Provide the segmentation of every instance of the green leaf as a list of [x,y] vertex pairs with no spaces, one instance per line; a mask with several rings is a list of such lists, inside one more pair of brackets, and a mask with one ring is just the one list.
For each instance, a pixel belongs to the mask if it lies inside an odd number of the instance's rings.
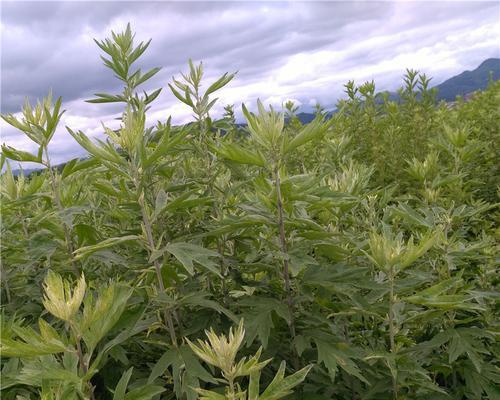
[[324,342],[320,341],[314,341],[316,342],[318,357],[318,363],[323,363],[327,369],[329,373],[330,377],[333,383],[335,380],[336,373],[338,366],[337,361],[334,355],[330,345]]
[[215,82],[206,90],[205,95],[206,96],[207,96],[223,87],[228,83],[234,78],[235,74],[230,74],[229,76],[227,72],[224,75]]
[[43,136],[36,134],[31,134],[29,125],[27,123],[19,121],[13,114],[2,114],[1,117],[4,121],[12,126],[25,133],[30,137],[30,139],[34,141],[35,143],[40,144],[43,142]]
[[486,309],[482,306],[471,302],[474,298],[472,295],[464,294],[456,294],[454,295],[447,295],[425,296],[416,295],[405,298],[406,301],[415,304],[423,305],[432,308],[437,308],[447,310],[454,310],[483,311]]
[[105,360],[110,351],[115,347],[126,341],[131,337],[141,332],[150,328],[153,323],[157,321],[156,318],[152,318],[141,320],[144,314],[145,308],[143,307],[135,310],[127,315],[126,322],[126,327],[119,326],[122,321],[118,321],[115,329],[121,329],[120,333],[103,345],[95,358],[92,362],[89,369],[89,374],[91,375],[97,371],[100,366],[102,361]]
[[132,294],[133,289],[122,284],[114,283],[100,290],[96,301],[89,295],[84,302],[84,308],[83,317],[79,325],[83,339],[91,352],[95,349],[97,345],[104,337],[116,324],[125,310],[127,305],[128,300]]
[[172,212],[176,210],[186,210],[196,206],[208,204],[212,202],[212,199],[208,197],[196,197],[197,190],[188,191],[180,195],[173,199],[168,203],[164,209],[164,211]]
[[170,349],[163,354],[153,367],[150,374],[148,378],[148,384],[152,383],[155,379],[159,377],[167,370],[169,366],[173,364],[177,355],[175,349]]
[[109,143],[103,143],[102,141],[96,140],[99,145],[95,145],[84,133],[80,131],[76,132],[72,131],[69,127],[65,127],[68,131],[79,144],[92,155],[101,161],[108,161],[115,164],[119,165],[123,163],[123,159],[113,146]]
[[476,310],[484,310],[484,307],[472,302],[475,298],[472,294],[464,293],[458,293],[446,295],[445,293],[451,290],[455,291],[463,287],[464,283],[460,277],[454,277],[440,282],[411,296],[406,297],[405,301],[415,304],[423,305],[429,307],[447,310],[467,310],[471,311]]
[[127,371],[123,373],[115,389],[114,393],[113,400],[124,400],[125,398],[126,389],[127,387],[133,371],[133,367],[132,367],[127,370]]
[[224,143],[221,147],[217,149],[217,152],[221,157],[241,164],[254,165],[262,167],[265,167],[266,164],[264,158],[258,153],[242,147],[236,144],[232,143]]
[[195,395],[195,391],[188,387],[182,385],[182,380],[192,382],[191,387],[199,387],[199,381],[200,379],[206,382],[214,383],[218,382],[205,370],[189,347],[184,345],[177,348],[171,349],[164,353],[162,357],[158,361],[153,368],[148,380],[148,385],[155,381],[155,379],[164,374],[168,367],[172,367],[172,375],[174,378],[174,391],[180,399],[182,391],[188,394],[188,398],[192,398],[196,399]]
[[149,400],[162,393],[167,390],[161,386],[151,385],[143,386],[134,389],[129,392],[125,395],[125,400]]
[[486,334],[475,328],[460,328],[449,330],[451,338],[448,351],[449,357],[449,362],[452,363],[462,354],[466,353],[473,364],[477,372],[481,373],[483,362],[480,352],[489,356],[489,352],[485,350],[483,344],[478,339]]
[[54,381],[59,383],[70,384],[74,387],[83,387],[83,379],[78,375],[76,370],[69,370],[59,363],[53,355],[47,355],[23,360],[23,367],[19,375],[16,379],[18,383],[30,386],[42,386],[42,382],[49,380]]
[[150,167],[163,156],[172,150],[176,148],[177,145],[181,144],[186,137],[190,130],[190,128],[184,128],[179,132],[174,135],[171,135],[170,126],[168,123],[163,131],[159,142],[151,154],[144,162],[144,167]]
[[287,154],[299,147],[309,142],[317,139],[321,137],[326,131],[329,127],[329,124],[323,122],[323,116],[318,115],[314,120],[302,128],[302,130],[291,140],[287,143],[284,144],[284,154]]
[[307,366],[291,375],[285,378],[284,376],[285,368],[285,362],[283,361],[280,366],[278,371],[275,376],[273,380],[265,390],[260,397],[260,400],[275,400],[280,399],[292,393],[291,389],[295,387],[301,383],[305,378],[312,367],[312,365]]
[[316,260],[311,256],[308,255],[306,249],[302,247],[291,248],[288,252],[290,259],[290,263],[289,265],[291,274],[294,278],[301,272],[309,266],[318,264]]
[[2,338],[0,344],[0,354],[4,357],[32,357],[59,353],[69,350],[55,330],[48,325],[44,320],[40,320],[39,325],[41,329],[41,334],[39,334],[31,328],[14,325],[11,327],[12,331],[10,336],[6,331],[2,331]]
[[347,250],[336,244],[324,242],[319,242],[321,243],[315,244],[315,249],[318,255],[324,256],[333,261],[339,262],[345,259],[349,254]]
[[274,326],[273,321],[273,314],[277,314],[281,318],[288,324],[290,321],[290,317],[288,309],[285,303],[273,298],[252,296],[242,298],[239,302],[240,306],[245,307],[243,314],[244,323],[246,332],[245,337],[247,346],[250,346],[257,336],[259,338],[264,349],[267,348],[271,330]]
[[95,99],[85,100],[85,102],[90,103],[98,104],[103,103],[108,103],[125,102],[127,101],[123,96],[119,95],[112,95],[104,93],[96,93],[94,94],[97,98]]
[[97,180],[99,181],[92,182],[92,186],[96,188],[99,192],[103,193],[109,196],[119,198],[119,199],[123,197],[119,191],[115,188],[111,182],[104,180]]
[[128,235],[126,236],[109,238],[95,245],[91,245],[82,247],[74,251],[75,259],[77,260],[88,256],[94,253],[117,245],[125,242],[132,241],[139,239],[141,237],[134,235]]
[[368,384],[370,383],[363,377],[358,366],[352,360],[352,354],[349,354],[349,347],[347,344],[339,343],[330,343],[320,339],[313,337],[313,339],[317,347],[318,363],[322,363],[326,366],[333,383],[335,381],[335,377],[338,366],[339,366],[349,374],[355,376],[362,381]]
[[45,139],[45,143],[48,144],[53,136],[62,115],[66,111],[59,112],[62,103],[62,99],[60,96],[56,101],[54,106],[52,114],[47,106],[44,107],[46,122],[46,128],[44,132]]
[[397,208],[393,208],[393,212],[404,219],[408,222],[414,225],[424,227],[430,229],[434,229],[434,224],[427,218],[418,213],[412,208],[408,204],[400,203]]
[[419,292],[415,296],[424,297],[432,297],[440,295],[447,292],[452,289],[457,289],[462,287],[464,283],[462,279],[458,277],[454,277],[449,279],[444,280],[430,287]]
[[64,179],[76,172],[86,169],[93,168],[99,165],[99,161],[95,158],[91,158],[84,160],[79,160],[78,157],[67,162],[63,169],[62,174],[62,179]]
[[233,322],[238,323],[239,319],[234,313],[227,309],[217,302],[213,300],[207,299],[211,294],[199,291],[198,292],[189,294],[183,297],[178,303],[187,306],[200,306],[206,308],[211,309],[225,315],[233,321]]
[[167,203],[168,199],[168,196],[166,192],[162,189],[160,189],[157,194],[155,201],[155,205],[154,212],[152,218],[153,222],[159,216],[165,207]]
[[0,382],[0,390],[2,391],[7,389],[17,384],[17,380],[15,379],[19,376],[20,372],[20,358],[10,358],[9,360],[5,360],[2,368],[1,373],[2,378]]
[[197,263],[209,271],[221,277],[217,263],[211,259],[215,257],[219,257],[219,254],[216,252],[191,243],[179,242],[174,242],[166,245],[164,249],[167,252],[173,255],[184,267],[189,274],[193,275],[195,271],[194,267],[194,263]]
[[3,144],[1,147],[2,153],[6,158],[17,161],[24,162],[35,162],[40,164],[43,163],[41,157],[36,156],[28,152],[16,149],[10,146]]
[[261,372],[258,368],[250,374],[248,390],[248,400],[259,400],[260,386],[260,380]]
[[145,43],[140,43],[130,54],[128,58],[130,64],[131,64],[137,60],[145,51],[149,46],[151,42],[151,38]]
[[402,258],[400,264],[401,269],[406,268],[412,264],[421,257],[429,250],[438,243],[442,234],[441,229],[437,229],[423,238],[422,238],[417,246],[410,246]]
[[198,389],[195,389],[197,393],[201,395],[200,400],[227,400],[226,396],[223,395],[212,391],[196,388]]
[[[494,340],[494,336],[482,329],[474,328],[451,328],[439,333],[429,341],[419,344],[419,347],[426,350],[439,348],[448,342],[448,360],[450,364],[456,361],[461,355],[466,354],[477,372],[480,373],[485,365],[483,358],[487,357],[491,354],[486,348],[482,339]],[[485,357],[481,357],[482,353]]]
[[151,103],[152,102],[158,97],[162,90],[162,88],[160,88],[156,90],[148,94],[149,93],[144,92],[145,96],[145,101],[144,101],[146,105]]
[[177,97],[177,99],[191,107],[194,107],[194,105],[189,96],[187,92],[186,93],[186,97],[184,97],[170,84],[168,84],[168,85],[175,97]]
[[145,74],[140,76],[135,83],[135,86],[138,86],[146,81],[152,77],[162,69],[158,67],[156,67],[152,69]]

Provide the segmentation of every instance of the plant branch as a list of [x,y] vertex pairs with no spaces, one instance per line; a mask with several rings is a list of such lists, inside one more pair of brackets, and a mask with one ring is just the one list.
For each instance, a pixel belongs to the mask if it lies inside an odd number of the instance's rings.
[[[48,151],[47,146],[43,146],[43,150],[45,154],[46,160],[45,164],[49,172],[51,185],[52,190],[57,209],[61,214],[65,211],[60,198],[59,187],[56,174],[52,169],[49,155]],[[70,259],[71,266],[76,277],[78,278],[80,275],[80,271],[73,257],[74,248],[71,236],[71,229],[66,222],[62,218],[62,225],[64,233],[65,239],[66,248]]]
[[281,251],[283,256],[283,273],[282,271],[287,304],[290,316],[289,326],[292,337],[295,338],[296,334],[294,318],[293,296],[290,283],[288,254],[286,236],[284,222],[284,217],[283,204],[281,190],[281,183],[278,163],[276,163],[274,170],[275,184],[277,199],[278,222]]
[[[70,324],[71,330],[75,338],[76,347],[78,360],[83,376],[87,375],[88,370],[88,366],[85,360],[81,345],[81,337],[71,322]],[[91,400],[95,400],[94,392],[94,388],[90,380],[88,385],[90,398]]]
[[[144,193],[142,190],[139,199],[139,203],[141,211],[144,226],[150,251],[156,248],[154,239],[153,237],[151,221],[144,204]],[[172,343],[177,348],[177,339],[171,313],[166,307],[163,312],[164,316],[164,319],[170,335]],[[163,282],[163,278],[161,272],[161,264],[158,259],[154,261],[154,265],[156,273],[158,283],[158,287],[161,293],[165,293],[165,287]]]
[[[391,264],[389,272],[390,293],[389,294],[389,327],[390,349],[391,355],[395,355],[396,351],[395,340],[394,312],[394,299],[395,301],[394,292],[394,266]],[[393,399],[396,400],[398,396],[397,377],[392,376]]]

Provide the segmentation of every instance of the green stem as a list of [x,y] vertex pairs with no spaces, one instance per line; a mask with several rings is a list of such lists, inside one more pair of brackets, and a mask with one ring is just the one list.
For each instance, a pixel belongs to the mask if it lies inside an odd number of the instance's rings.
[[[57,209],[61,214],[65,211],[60,198],[59,187],[57,177],[51,166],[50,158],[47,147],[43,145],[43,150],[45,154],[46,160],[45,164],[49,172],[51,186]],[[71,266],[76,277],[78,278],[80,275],[80,271],[75,262],[74,257],[73,259],[74,248],[71,236],[71,229],[66,222],[62,219],[62,225],[65,238],[66,249],[69,257]]]
[[[155,242],[153,237],[151,221],[149,216],[146,210],[144,202],[144,193],[142,190],[139,199],[139,203],[141,211],[143,221],[148,243],[150,250],[150,254],[156,247]],[[171,312],[166,308],[163,310],[164,318],[165,322],[171,338],[172,344],[177,348],[177,339],[174,325]],[[159,291],[164,294],[165,290],[165,287],[163,282],[163,278],[161,272],[161,263],[157,258],[154,263],[158,284]]]
[[18,217],[21,221],[21,225],[24,236],[24,237],[26,240],[29,239],[29,233],[26,225],[26,221],[23,215],[19,211],[18,216]]
[[[352,345],[351,343],[348,324],[348,320],[347,317],[343,324],[343,332],[344,338],[349,347],[350,346]],[[351,396],[352,400],[356,400],[358,397],[355,391],[354,386],[354,380],[352,376],[348,374],[348,381],[351,393]]]
[[289,272],[289,266],[287,244],[284,221],[284,216],[283,203],[281,191],[281,182],[278,164],[276,163],[274,170],[276,191],[277,195],[277,201],[278,221],[280,245],[281,245],[281,251],[283,255],[283,273],[284,287],[286,294],[286,300],[290,317],[289,327],[292,337],[295,338],[296,334],[294,318],[293,296],[291,288]]
[[228,380],[229,387],[228,394],[229,400],[236,400],[235,392],[234,387],[234,379],[232,376],[227,378]]
[[3,285],[5,289],[6,299],[7,299],[7,303],[11,303],[11,294],[10,289],[6,275],[4,271],[3,264],[3,263],[0,259],[0,281]]
[[[394,312],[394,304],[395,300],[394,293],[394,266],[391,264],[389,274],[390,289],[389,304],[389,326],[390,348],[391,355],[395,355],[396,351],[395,340]],[[393,399],[396,400],[398,396],[397,375],[396,377],[392,376],[392,381]]]
[[[82,374],[84,376],[88,373],[88,366],[83,353],[81,345],[81,337],[78,333],[74,326],[70,322],[70,327],[74,337],[75,337],[76,348],[77,352],[77,356]],[[91,400],[95,400],[94,392],[94,388],[91,382],[89,380],[88,385],[89,394]]]

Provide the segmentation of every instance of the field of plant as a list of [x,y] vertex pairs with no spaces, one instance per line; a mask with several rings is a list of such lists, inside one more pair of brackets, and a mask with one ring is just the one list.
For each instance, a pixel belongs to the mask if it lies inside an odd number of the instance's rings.
[[[221,120],[209,117],[218,92],[234,78],[228,73],[215,82],[204,82],[202,65],[189,64],[188,71],[170,82],[170,93],[192,110],[193,123],[175,127],[170,121],[146,121],[149,106],[161,92],[145,93],[138,88],[159,70],[144,72],[135,67],[149,43],[134,44],[130,28],[98,43],[105,64],[124,85],[122,94],[97,94],[92,103],[123,103],[120,130],[105,128],[106,140],[92,140],[82,132],[66,127],[69,134],[88,152],[90,157],[53,168],[49,157],[50,143],[64,110],[60,100],[49,96],[35,105],[24,104],[21,117],[2,115],[4,120],[27,135],[40,148],[36,155],[2,145],[1,210],[1,395],[4,400],[47,399],[141,399],[274,400],[280,398],[314,400],[392,400],[500,399],[500,353],[498,237],[500,82],[491,82],[488,89],[452,106],[437,104],[427,76],[407,70],[397,102],[377,93],[373,83],[346,85],[346,96],[332,116],[319,109],[313,122],[303,125],[297,117],[297,107],[289,101],[281,112],[262,104],[242,106],[246,125],[236,123],[234,107],[228,105]],[[14,177],[8,160],[35,162],[46,168],[41,172]]]

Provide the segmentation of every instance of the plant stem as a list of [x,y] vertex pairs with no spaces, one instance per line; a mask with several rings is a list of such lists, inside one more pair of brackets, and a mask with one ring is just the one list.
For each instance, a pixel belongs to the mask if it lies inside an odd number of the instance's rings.
[[19,211],[18,216],[21,221],[22,230],[26,240],[30,239],[29,238],[29,233],[26,225],[26,221],[23,215]]
[[[358,397],[355,391],[354,386],[354,381],[353,377],[349,374],[348,379],[349,387],[351,392],[351,396],[352,400],[356,400]],[[351,346],[351,341],[349,337],[349,330],[347,317],[343,325],[343,330],[344,338],[348,345]]]
[[[65,211],[61,201],[57,179],[57,177],[51,166],[50,158],[47,147],[43,145],[43,151],[45,152],[46,160],[46,166],[49,172],[51,185],[52,190],[57,209],[61,214]],[[75,262],[73,256],[74,248],[71,236],[71,232],[70,228],[63,218],[62,223],[65,239],[66,248],[70,259],[70,263],[74,273],[77,278],[80,276],[80,271]]]
[[0,259],[0,283],[1,281],[5,289],[6,299],[7,299],[7,303],[11,303],[11,297],[10,288],[8,284],[7,278],[3,268],[3,263]]
[[[70,322],[71,331],[72,331],[75,338],[77,353],[77,355],[79,363],[83,376],[87,375],[88,370],[88,366],[86,362],[85,363],[85,359],[81,346],[81,338],[77,331],[71,323]],[[91,400],[95,400],[94,392],[94,388],[91,382],[89,380],[88,385],[90,398]]]
[[289,326],[292,338],[295,338],[296,334],[294,319],[294,312],[292,292],[290,282],[288,253],[284,222],[284,217],[283,204],[281,192],[281,184],[278,163],[276,163],[274,168],[275,182],[277,197],[278,222],[281,250],[283,257],[283,273],[284,285],[287,298],[287,304],[290,316]]
[[394,304],[394,284],[392,275],[392,271],[391,273],[390,282],[390,287],[389,308],[389,325],[390,347],[390,351],[393,352],[395,351],[394,328],[393,306]]
[[[228,269],[225,262],[225,234],[223,238],[217,237],[217,251],[219,255],[219,264],[220,272],[222,277],[221,282],[221,286],[223,297],[223,302],[224,306],[227,306],[229,293],[226,280],[227,282]],[[214,188],[216,188],[215,181],[217,174],[213,174],[210,178],[209,191],[210,196],[213,200],[212,211],[214,219],[219,222],[222,220],[221,212],[219,207],[215,196],[215,192]],[[209,169],[210,173],[213,169],[212,166],[216,160],[213,159],[209,161]]]
[[[390,266],[389,277],[390,288],[389,301],[389,327],[390,347],[390,351],[393,356],[396,352],[395,339],[394,314],[394,266],[392,265]],[[398,396],[397,377],[392,376],[393,399],[396,400]]]
[[223,296],[223,303],[226,308],[228,303],[229,292],[226,280],[227,280],[228,270],[226,267],[224,260],[225,254],[224,249],[225,251],[224,241],[217,237],[217,250],[220,256],[220,260],[219,264],[222,277],[221,283],[221,287]]
[[[139,199],[139,203],[149,247],[150,247],[151,251],[156,248],[155,243],[153,236],[151,222],[148,214],[145,207],[144,200],[144,193],[142,190]],[[170,335],[172,343],[177,348],[177,339],[173,322],[172,315],[166,307],[163,312],[164,316],[164,319]],[[165,287],[163,282],[163,278],[161,272],[161,264],[158,259],[154,261],[154,265],[157,277],[158,287],[161,293],[165,293]]]
[[235,392],[234,387],[234,379],[233,377],[229,377],[227,378],[229,386],[228,395],[230,400],[236,400]]

